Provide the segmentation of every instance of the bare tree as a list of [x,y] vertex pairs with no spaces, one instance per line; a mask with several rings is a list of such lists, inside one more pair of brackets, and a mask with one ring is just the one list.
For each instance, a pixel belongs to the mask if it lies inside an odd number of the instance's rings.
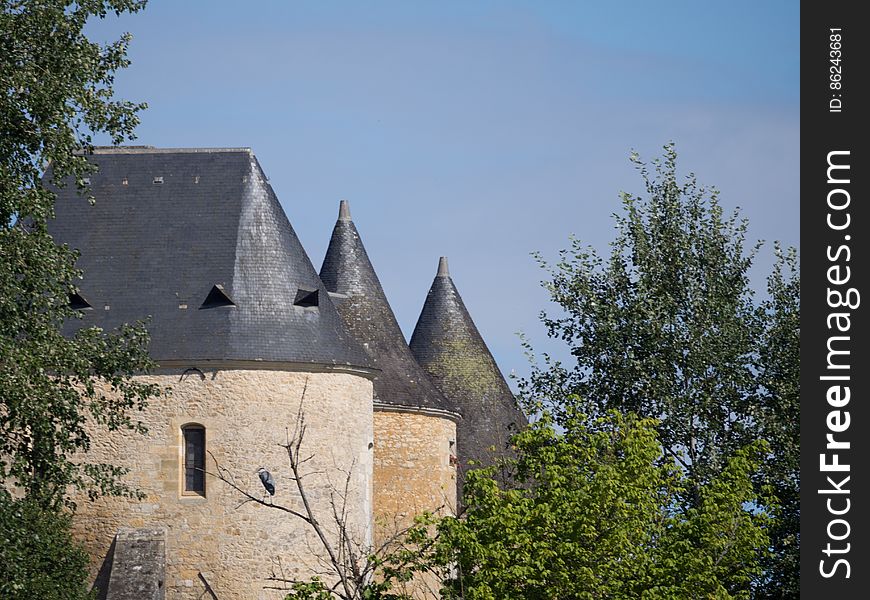
[[[286,427],[285,443],[278,444],[286,451],[291,477],[302,505],[299,510],[272,501],[271,497],[261,496],[251,492],[209,451],[214,468],[205,472],[226,484],[242,498],[237,508],[249,503],[258,504],[304,522],[314,531],[320,549],[310,548],[319,564],[308,581],[287,577],[280,557],[275,557],[272,571],[264,588],[287,591],[288,598],[358,600],[373,598],[396,600],[409,600],[413,597],[409,591],[390,591],[395,585],[410,581],[415,574],[428,570],[419,559],[432,539],[420,532],[432,522],[428,515],[423,515],[408,526],[398,528],[375,548],[366,535],[353,530],[349,523],[353,463],[348,470],[335,465],[335,470],[343,475],[343,483],[329,490],[329,509],[319,508],[325,515],[319,514],[306,483],[309,478],[327,473],[309,468],[315,454],[306,454],[303,449],[306,427],[302,401],[292,430]],[[440,578],[440,574],[430,573],[430,579]],[[307,381],[302,396],[304,402]],[[436,598],[437,591],[429,589]]]

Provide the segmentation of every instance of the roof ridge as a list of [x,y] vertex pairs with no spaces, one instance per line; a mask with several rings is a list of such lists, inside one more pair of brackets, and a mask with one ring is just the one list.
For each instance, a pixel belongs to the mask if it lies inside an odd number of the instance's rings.
[[133,145],[129,146],[94,146],[92,154],[97,155],[126,154],[175,154],[198,153],[219,153],[238,152],[253,153],[251,147],[199,147],[159,148],[148,145]]

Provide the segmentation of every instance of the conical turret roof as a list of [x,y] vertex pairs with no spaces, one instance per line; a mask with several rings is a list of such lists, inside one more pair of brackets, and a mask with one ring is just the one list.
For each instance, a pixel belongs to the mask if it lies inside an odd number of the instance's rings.
[[515,399],[465,306],[449,274],[446,257],[439,259],[438,271],[429,292],[411,339],[410,346],[413,355],[442,393],[459,406],[464,418],[458,425],[458,452],[461,463],[467,465],[469,459],[480,465],[491,464],[494,455],[503,455],[513,427],[524,425],[527,421],[517,406]]
[[49,228],[57,243],[67,243],[82,253],[77,265],[85,272],[79,287],[90,308],[82,311],[83,320],[68,324],[72,328],[95,325],[108,329],[149,317],[150,353],[161,364],[176,361],[256,361],[262,363],[308,363],[369,369],[371,363],[365,352],[347,331],[252,151],[246,148],[200,149],[158,149],[145,146],[97,150],[91,158],[101,169],[89,178],[94,207],[78,197],[73,184],[59,190],[55,219]]
[[412,355],[350,215],[348,202],[341,200],[339,214],[320,273],[321,279],[333,297],[347,328],[367,352],[374,366],[380,370],[374,381],[375,408],[404,410],[409,409],[440,413],[453,419],[458,417],[457,406],[439,392]]

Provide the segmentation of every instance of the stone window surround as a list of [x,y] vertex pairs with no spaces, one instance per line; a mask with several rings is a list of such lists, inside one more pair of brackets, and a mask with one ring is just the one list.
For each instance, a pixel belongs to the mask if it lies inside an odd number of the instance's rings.
[[189,421],[178,427],[179,467],[179,497],[184,500],[193,499],[198,499],[205,500],[207,497],[207,478],[205,473],[203,473],[203,486],[202,490],[190,490],[186,489],[186,462],[187,464],[185,430],[190,429],[197,429],[203,431],[203,469],[205,467],[208,443],[208,438],[207,427],[202,423],[198,421]]

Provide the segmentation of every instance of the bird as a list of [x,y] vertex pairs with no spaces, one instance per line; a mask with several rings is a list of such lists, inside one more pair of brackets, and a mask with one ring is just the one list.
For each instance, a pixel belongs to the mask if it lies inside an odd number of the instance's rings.
[[257,472],[262,483],[266,491],[269,495],[274,496],[275,492],[275,482],[271,473],[263,467],[259,467]]

